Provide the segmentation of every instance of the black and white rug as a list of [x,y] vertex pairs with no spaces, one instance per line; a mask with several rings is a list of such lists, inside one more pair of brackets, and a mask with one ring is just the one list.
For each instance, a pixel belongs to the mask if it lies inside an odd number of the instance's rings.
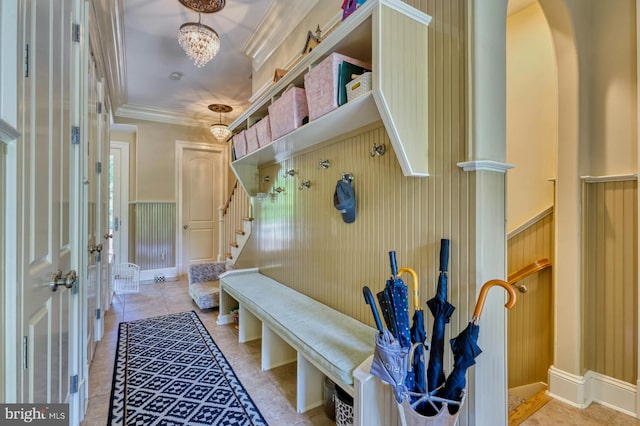
[[119,324],[119,333],[114,371],[108,425],[116,425],[266,425],[266,422],[240,382],[226,359],[209,334],[195,312],[186,312]]

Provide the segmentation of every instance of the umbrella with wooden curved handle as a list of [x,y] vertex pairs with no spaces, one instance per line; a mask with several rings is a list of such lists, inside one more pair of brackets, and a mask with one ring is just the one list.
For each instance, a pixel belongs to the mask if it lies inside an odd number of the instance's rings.
[[404,273],[409,273],[412,277],[413,282],[414,286],[413,293],[413,299],[414,309],[419,310],[417,309],[422,309],[420,305],[418,287],[419,289],[418,276],[416,271],[411,268],[407,267],[403,267],[398,270],[398,277]]
[[505,281],[497,279],[495,279],[487,282],[483,285],[479,294],[475,309],[473,314],[472,323],[477,324],[482,313],[488,292],[492,287],[499,286],[505,289],[509,296],[508,301],[504,304],[505,308],[510,309],[514,306],[517,300],[517,295],[515,289]]

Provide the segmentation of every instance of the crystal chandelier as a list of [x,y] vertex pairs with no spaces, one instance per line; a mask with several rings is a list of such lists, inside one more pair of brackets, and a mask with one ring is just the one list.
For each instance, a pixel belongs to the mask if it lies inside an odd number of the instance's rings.
[[227,105],[219,104],[212,104],[208,106],[211,111],[219,113],[219,119],[218,123],[212,124],[210,127],[210,132],[217,140],[221,142],[225,142],[231,136],[231,132],[226,124],[222,123],[221,116],[221,112],[227,113],[233,110],[233,108]]
[[193,60],[195,65],[199,68],[203,67],[207,63],[220,51],[220,40],[217,33],[207,25],[201,24],[200,19],[200,12],[198,23],[190,22],[181,25],[178,40],[180,45],[189,58]]

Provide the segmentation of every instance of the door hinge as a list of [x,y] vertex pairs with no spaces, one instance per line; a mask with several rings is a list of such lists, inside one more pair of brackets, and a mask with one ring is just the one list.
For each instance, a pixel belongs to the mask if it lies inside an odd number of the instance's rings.
[[24,74],[25,78],[28,78],[29,76],[29,45],[28,42],[25,46],[25,50],[24,67]]
[[102,113],[102,102],[98,102],[97,105],[97,113],[100,114]]
[[75,42],[79,43],[80,41],[80,24],[78,24],[74,23],[72,26],[72,41]]
[[101,174],[102,170],[102,164],[101,162],[97,162],[96,165],[96,172],[97,174]]
[[101,310],[102,309],[98,308],[96,310],[96,319],[100,320],[101,318]]
[[78,391],[78,375],[75,375],[70,377],[70,393],[73,394],[77,393]]
[[80,127],[78,126],[73,126],[72,129],[72,144],[76,145],[80,143]]
[[23,336],[23,369],[27,369],[28,367],[28,336]]

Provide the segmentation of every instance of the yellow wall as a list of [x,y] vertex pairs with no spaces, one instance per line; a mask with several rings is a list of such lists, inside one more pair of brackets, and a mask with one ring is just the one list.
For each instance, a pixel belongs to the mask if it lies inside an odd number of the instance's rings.
[[285,68],[292,58],[296,57],[303,49],[307,36],[308,31],[315,31],[318,25],[322,27],[341,11],[342,0],[321,0],[297,26],[291,30],[291,32],[282,44],[268,59],[261,67],[253,72],[252,83],[254,92],[261,88],[266,82],[271,82],[276,68]]
[[206,127],[201,128],[116,117],[116,123],[133,125],[137,127],[135,154],[131,161],[135,161],[135,172],[134,176],[136,197],[131,199],[138,201],[176,201],[175,162],[175,151],[176,141],[213,143],[211,135]]
[[590,175],[595,176],[628,174],[637,172],[637,92],[636,69],[636,19],[635,0],[617,0],[605,2],[592,1],[590,37],[587,43],[591,47],[590,68],[592,75],[589,93],[592,117],[590,122]]
[[547,180],[556,176],[557,129],[557,91],[556,66],[551,36],[547,22],[538,3],[534,4],[510,16],[507,20],[507,162],[516,166],[508,174],[507,197],[507,209],[508,231],[512,231],[552,205],[554,196],[553,184]]
[[594,371],[636,385],[637,375],[638,319],[637,307],[638,293],[638,248],[637,227],[638,219],[637,180],[590,183],[585,184],[585,248],[584,313],[585,326],[583,355],[585,369]]

